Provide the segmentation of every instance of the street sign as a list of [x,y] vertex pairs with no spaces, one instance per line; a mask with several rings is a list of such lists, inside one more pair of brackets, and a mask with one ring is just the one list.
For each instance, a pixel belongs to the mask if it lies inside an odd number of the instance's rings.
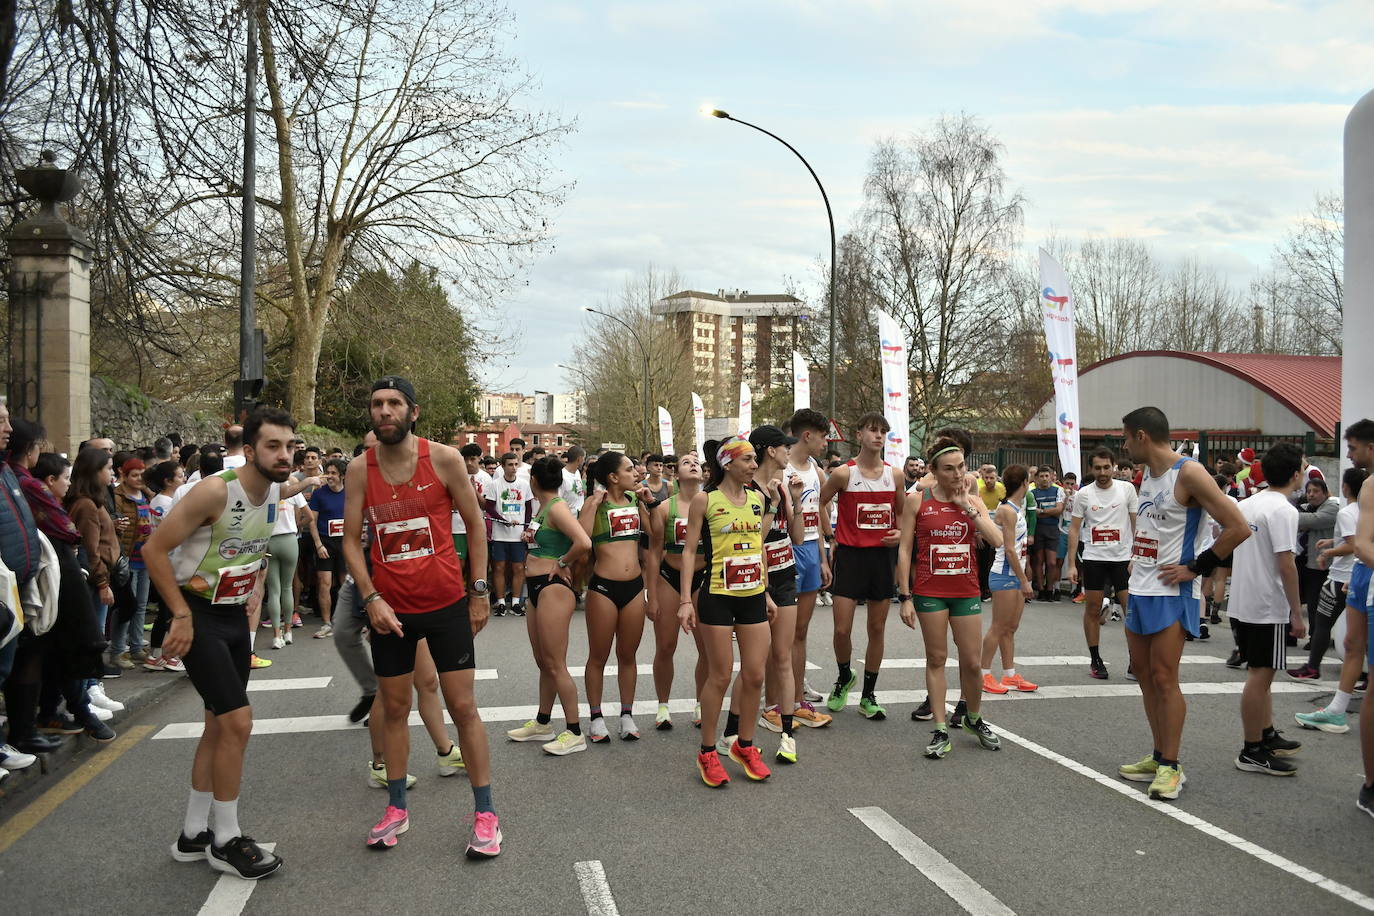
[[626,447],[624,443],[603,442],[600,446],[601,450],[610,451],[624,452]]
[[829,442],[838,442],[847,441],[840,432],[834,419],[832,417],[826,439]]

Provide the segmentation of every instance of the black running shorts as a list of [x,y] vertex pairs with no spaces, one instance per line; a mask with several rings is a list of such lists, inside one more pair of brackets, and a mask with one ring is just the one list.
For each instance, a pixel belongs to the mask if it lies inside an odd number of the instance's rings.
[[1242,660],[1252,669],[1256,668],[1281,670],[1286,668],[1286,636],[1289,626],[1285,623],[1255,623],[1238,620],[1232,617],[1230,622]]
[[1129,583],[1129,561],[1104,561],[1083,559],[1079,564],[1082,576],[1082,584],[1085,591],[1094,592],[1104,592],[1106,584],[1110,583],[1117,592],[1128,591]]
[[190,610],[193,635],[191,647],[182,657],[187,673],[207,710],[218,716],[250,705],[246,689],[250,675],[252,648],[251,635],[244,605],[215,606],[205,599],[182,591]]
[[768,620],[765,594],[761,592],[756,595],[742,597],[712,593],[709,589],[703,589],[699,594],[698,618],[701,624],[713,626],[730,626],[764,623]]
[[895,592],[894,581],[897,549],[893,547],[854,547],[837,543],[833,555],[833,580],[830,590],[833,595],[862,602],[872,600],[891,600]]
[[468,611],[468,600],[466,596],[454,604],[431,612],[396,614],[403,628],[403,635],[372,633],[370,639],[373,666],[378,677],[395,677],[413,673],[417,642],[426,639],[438,673],[475,668],[474,642]]

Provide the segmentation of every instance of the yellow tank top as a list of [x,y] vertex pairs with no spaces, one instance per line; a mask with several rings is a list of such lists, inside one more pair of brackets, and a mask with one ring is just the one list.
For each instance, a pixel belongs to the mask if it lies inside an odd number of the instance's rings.
[[763,562],[763,500],[757,490],[745,490],[746,503],[738,507],[720,490],[709,491],[703,528],[709,571],[709,589],[711,593],[727,596],[746,597],[762,594],[766,587]]

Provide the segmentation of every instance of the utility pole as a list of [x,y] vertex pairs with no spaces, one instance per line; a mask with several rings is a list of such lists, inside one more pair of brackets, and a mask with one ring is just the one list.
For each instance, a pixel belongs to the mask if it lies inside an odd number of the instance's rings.
[[256,8],[251,3],[247,8],[247,34],[244,91],[244,141],[242,191],[241,253],[239,325],[240,375],[234,386],[234,416],[239,423],[254,406],[264,384],[264,337],[256,326],[255,301],[255,261],[256,239],[255,206],[256,128],[256,75],[258,60]]

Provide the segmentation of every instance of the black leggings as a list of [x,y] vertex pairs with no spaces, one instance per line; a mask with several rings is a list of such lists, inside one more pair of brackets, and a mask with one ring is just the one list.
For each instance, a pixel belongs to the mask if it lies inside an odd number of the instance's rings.
[[1335,624],[1345,609],[1347,590],[1346,584],[1327,580],[1320,589],[1318,599],[1315,603],[1315,611],[1312,615],[1312,627],[1310,651],[1307,664],[1314,668],[1319,668],[1326,652],[1330,648],[1331,634]]
[[631,580],[614,580],[593,574],[589,581],[588,590],[597,592],[612,601],[618,611],[622,610],[640,595],[644,589],[643,576],[637,576]]
[[191,611],[194,636],[191,646],[182,659],[188,674],[206,709],[218,716],[249,705],[246,690],[249,678],[252,649],[248,622],[242,607],[237,605],[215,608],[203,599],[184,593]]

